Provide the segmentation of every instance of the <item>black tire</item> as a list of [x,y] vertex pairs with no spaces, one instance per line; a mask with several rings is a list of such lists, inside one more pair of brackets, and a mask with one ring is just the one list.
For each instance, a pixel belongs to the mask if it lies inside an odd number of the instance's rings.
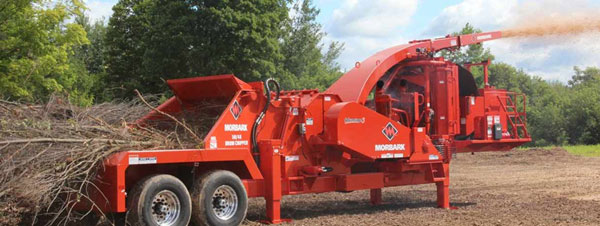
[[[157,213],[159,220],[168,216],[164,211],[171,211],[178,208],[173,208],[173,205],[166,205],[171,201],[175,200],[179,201],[179,215],[175,215],[170,225],[177,226],[185,226],[189,224],[191,216],[191,202],[190,195],[185,185],[176,177],[169,175],[154,175],[141,180],[129,193],[127,202],[128,206],[128,211],[126,217],[127,224],[134,226],[157,226],[159,225],[153,214]],[[155,210],[159,208],[163,210]],[[159,200],[158,203],[154,201]]]
[[[240,225],[246,216],[248,202],[247,193],[239,177],[230,171],[219,170],[217,171],[212,171],[205,174],[196,180],[192,189],[192,199],[193,207],[192,222],[198,226],[211,226],[234,225]],[[215,203],[220,201],[220,194],[216,199],[213,196],[218,187],[221,195],[224,190],[231,192],[232,189],[237,197],[237,208],[230,211],[232,216],[222,216],[220,219],[213,209]],[[226,208],[217,203],[218,207]]]

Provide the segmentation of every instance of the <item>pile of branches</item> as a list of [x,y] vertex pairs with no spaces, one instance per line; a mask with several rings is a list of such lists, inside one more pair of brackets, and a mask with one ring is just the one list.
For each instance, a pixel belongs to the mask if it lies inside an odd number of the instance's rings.
[[202,144],[201,139],[212,125],[217,116],[203,116],[196,113],[193,118],[202,118],[204,123],[186,124],[185,117],[163,114],[167,120],[172,120],[172,126],[167,129],[130,124],[146,114],[158,104],[155,100],[149,103],[140,96],[139,100],[120,103],[106,103],[84,108],[75,106],[68,102],[68,98],[54,96],[47,104],[31,105],[0,100],[0,225],[31,224],[60,225],[82,217],[82,213],[73,211],[74,205],[79,201],[89,200],[87,192],[96,188],[92,182],[103,160],[108,156],[118,151],[184,148],[199,148]]

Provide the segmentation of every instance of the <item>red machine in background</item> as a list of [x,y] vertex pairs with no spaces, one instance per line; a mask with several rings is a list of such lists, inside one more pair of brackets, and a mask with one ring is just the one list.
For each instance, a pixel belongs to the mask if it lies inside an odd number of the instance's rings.
[[[205,147],[201,149],[147,151],[143,150],[124,151],[113,155],[105,162],[105,171],[100,172],[97,184],[103,195],[98,195],[96,203],[101,211],[108,213],[127,213],[127,221],[144,225],[185,225],[191,221],[199,225],[238,225],[245,217],[248,197],[265,197],[268,222],[277,223],[284,221],[280,218],[280,199],[285,195],[370,189],[371,203],[381,203],[381,188],[394,186],[433,183],[437,186],[437,203],[440,208],[449,208],[449,166],[453,153],[509,150],[530,141],[525,124],[525,99],[524,95],[493,88],[487,84],[487,62],[480,63],[485,67],[485,87],[478,90],[475,80],[469,70],[436,56],[436,52],[500,38],[500,31],[428,40],[419,40],[384,50],[358,64],[323,93],[316,90],[282,91],[274,80],[263,82],[244,82],[231,75],[222,75],[171,80],[167,82],[175,96],[157,108],[172,115],[201,108],[208,101],[227,104],[226,110],[212,112],[218,119],[204,140]],[[143,124],[153,120],[169,120],[157,112],[152,112],[138,122]]]

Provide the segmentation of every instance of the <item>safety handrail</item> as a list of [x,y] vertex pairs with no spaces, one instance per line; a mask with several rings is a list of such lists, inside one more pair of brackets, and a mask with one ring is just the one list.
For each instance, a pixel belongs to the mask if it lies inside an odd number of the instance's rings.
[[[511,135],[515,138],[528,138],[529,136],[526,126],[526,96],[521,93],[511,92],[507,92],[505,96],[497,96],[498,99],[501,105],[503,110],[507,113],[508,120],[512,128]],[[518,108],[516,102],[518,97],[522,97],[522,108],[520,112]],[[523,137],[519,133],[519,128],[521,128],[523,132]],[[502,100],[504,97],[505,101]]]

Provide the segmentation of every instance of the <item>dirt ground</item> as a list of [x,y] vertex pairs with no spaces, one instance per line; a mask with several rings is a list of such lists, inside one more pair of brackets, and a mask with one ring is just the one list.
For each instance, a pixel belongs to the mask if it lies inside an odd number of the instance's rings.
[[[388,188],[383,190],[384,205],[376,206],[369,205],[369,191],[357,191],[350,193],[333,193],[286,196],[282,202],[282,216],[293,219],[290,225],[600,225],[600,158],[574,156],[561,149],[545,150],[533,149],[531,150],[514,150],[510,152],[465,154],[456,155],[451,164],[450,202],[459,209],[451,210],[435,208],[435,188],[434,184]],[[244,225],[258,225],[257,221],[265,219],[263,199],[252,199],[249,206],[248,215]]]

